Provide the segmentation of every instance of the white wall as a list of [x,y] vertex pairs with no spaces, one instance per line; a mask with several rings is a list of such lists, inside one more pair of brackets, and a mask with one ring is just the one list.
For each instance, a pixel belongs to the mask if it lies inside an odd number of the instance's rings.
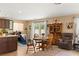
[[75,20],[75,32],[77,33],[74,33],[78,36],[76,37],[75,38],[75,43],[78,43],[79,39],[79,17],[76,17]]
[[79,17],[75,18],[76,22],[75,20],[76,24],[76,34],[79,34]]

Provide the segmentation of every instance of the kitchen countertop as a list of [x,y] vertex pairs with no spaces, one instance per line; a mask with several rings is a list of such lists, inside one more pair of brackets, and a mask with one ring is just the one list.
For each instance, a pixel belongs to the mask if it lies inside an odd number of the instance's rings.
[[4,36],[0,36],[0,38],[5,37],[18,37],[18,35],[4,35],[6,36],[2,35]]

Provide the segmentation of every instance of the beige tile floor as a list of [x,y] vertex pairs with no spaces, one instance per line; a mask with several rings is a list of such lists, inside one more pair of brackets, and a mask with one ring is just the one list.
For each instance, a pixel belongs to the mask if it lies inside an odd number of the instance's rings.
[[79,51],[69,50],[67,50],[61,49],[56,46],[52,46],[50,49],[43,51],[36,50],[36,53],[33,52],[33,48],[31,52],[30,50],[26,55],[26,45],[18,45],[18,47],[17,51],[9,52],[10,53],[1,54],[0,56],[79,56]]

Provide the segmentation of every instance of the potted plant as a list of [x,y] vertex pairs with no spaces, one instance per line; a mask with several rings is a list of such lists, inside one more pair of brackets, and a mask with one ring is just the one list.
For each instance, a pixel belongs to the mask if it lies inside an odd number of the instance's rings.
[[7,33],[8,33],[6,29],[3,29],[0,31],[4,34],[2,35],[7,35]]

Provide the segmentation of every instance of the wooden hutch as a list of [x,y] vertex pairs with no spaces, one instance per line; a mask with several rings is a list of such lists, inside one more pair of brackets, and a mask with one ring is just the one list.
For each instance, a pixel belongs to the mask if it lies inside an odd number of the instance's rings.
[[52,44],[55,45],[58,43],[58,39],[63,35],[61,35],[62,31],[62,23],[58,23],[56,19],[55,21],[56,22],[52,24],[48,24],[49,31],[49,35],[52,35]]

